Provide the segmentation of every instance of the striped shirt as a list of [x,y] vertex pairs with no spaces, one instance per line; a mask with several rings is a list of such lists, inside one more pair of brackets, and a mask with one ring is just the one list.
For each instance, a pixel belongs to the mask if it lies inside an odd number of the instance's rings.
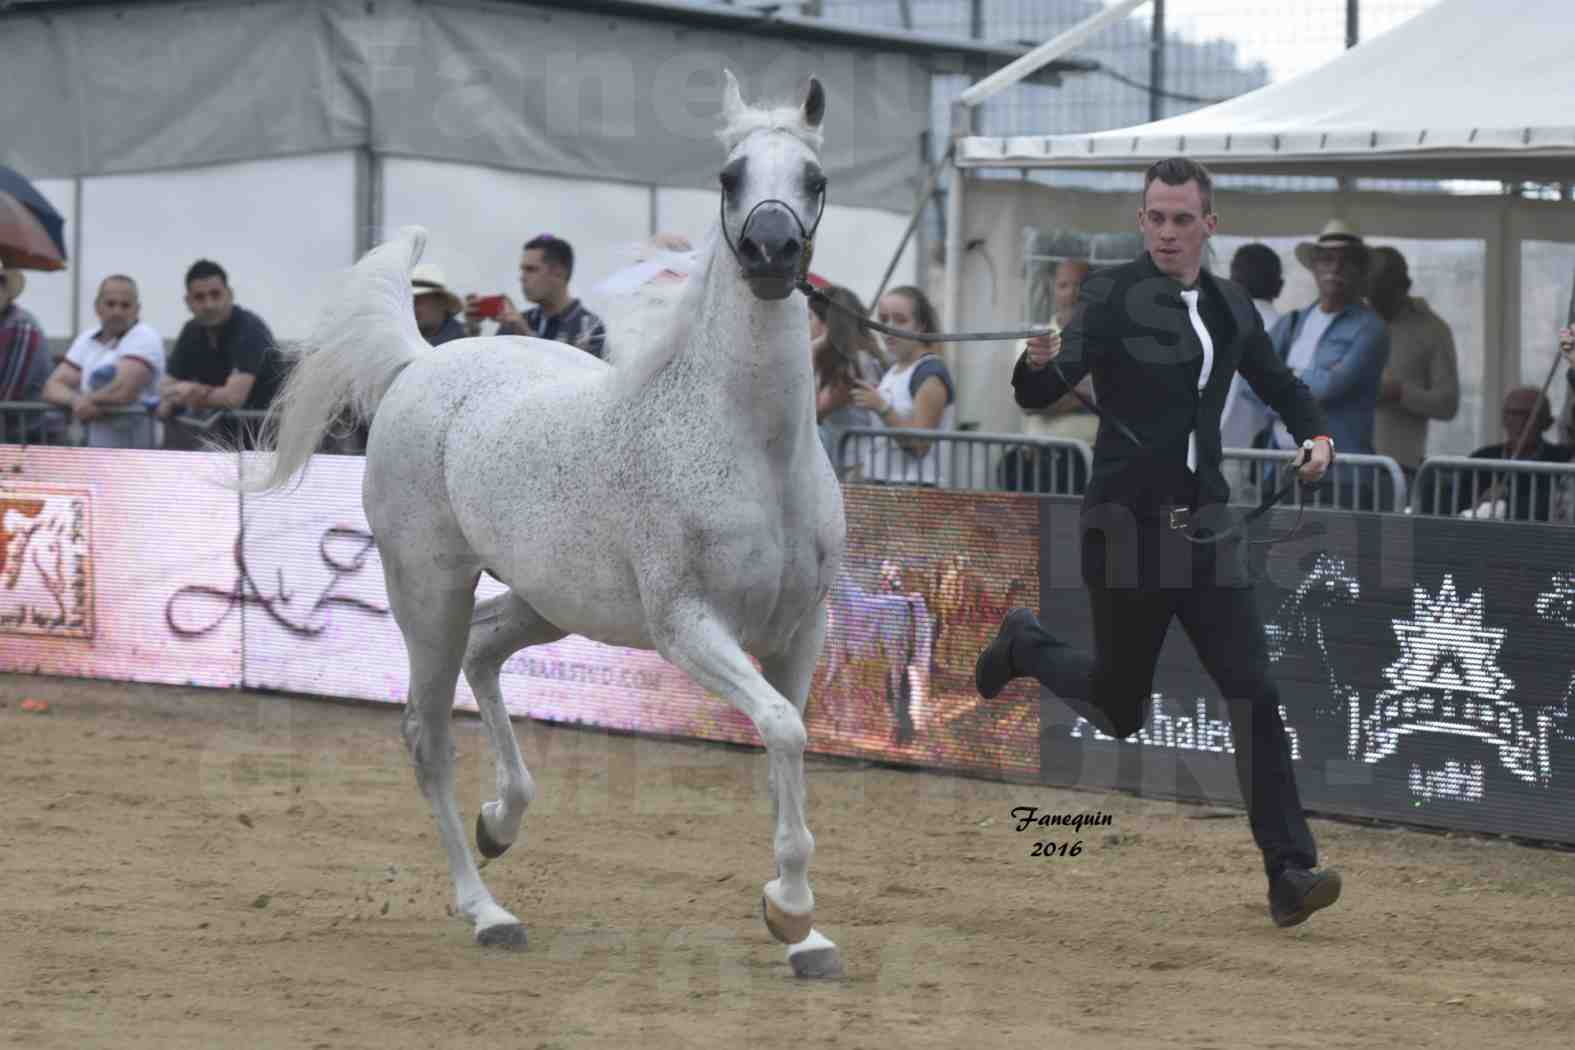
[[52,369],[43,330],[33,315],[13,303],[0,312],[0,401],[39,401]]
[[559,314],[546,316],[542,307],[533,307],[523,315],[525,326],[523,330],[507,325],[500,326],[496,334],[530,336],[568,343],[601,359],[604,355],[605,329],[602,320],[575,299]]

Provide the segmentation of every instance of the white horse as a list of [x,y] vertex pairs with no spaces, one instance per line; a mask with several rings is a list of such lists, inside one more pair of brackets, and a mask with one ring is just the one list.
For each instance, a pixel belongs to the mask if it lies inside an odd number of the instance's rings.
[[[349,289],[299,356],[266,428],[276,448],[267,477],[242,483],[254,492],[283,485],[308,461],[330,423],[346,408],[370,422],[362,502],[383,563],[391,607],[408,649],[410,684],[402,731],[446,850],[458,904],[481,945],[523,948],[527,938],[520,920],[493,900],[470,854],[454,796],[449,718],[457,677],[462,670],[478,700],[496,754],[499,797],[483,806],[476,825],[477,848],[491,858],[514,844],[534,790],[499,691],[499,668],[513,652],[575,634],[613,645],[651,649],[748,714],[766,746],[774,804],[776,877],[763,886],[763,917],[800,977],[841,975],[839,949],[812,927],[814,900],[807,873],[814,841],[806,825],[803,710],[825,633],[825,598],[843,560],[846,525],[841,492],[817,435],[806,304],[795,292],[826,183],[818,161],[825,94],[813,79],[801,104],[768,111],[746,106],[730,71],[725,86],[719,226],[665,332],[615,367],[561,343],[518,337],[466,339],[431,353],[414,324],[409,273],[424,248],[425,231],[412,227],[370,253],[350,271]],[[473,594],[483,569],[510,588],[477,606]]]

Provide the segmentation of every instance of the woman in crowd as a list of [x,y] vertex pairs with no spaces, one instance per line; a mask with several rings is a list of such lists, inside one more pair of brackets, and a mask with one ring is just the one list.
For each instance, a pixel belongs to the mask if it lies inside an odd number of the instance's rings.
[[[955,429],[956,397],[954,380],[933,345],[889,336],[886,344],[893,363],[877,385],[859,380],[851,394],[855,405],[873,412],[891,435],[874,438],[864,466],[864,480],[871,481],[946,487],[950,481],[949,456],[930,440],[904,435],[903,431]],[[901,286],[886,293],[879,301],[878,319],[887,326],[929,334],[939,331],[939,319],[927,296],[915,286]]]
[[854,405],[852,394],[858,381],[873,385],[880,382],[887,363],[879,342],[869,330],[859,325],[856,318],[867,316],[867,311],[855,293],[841,286],[827,285],[822,289],[829,298],[849,312],[834,309],[819,299],[810,299],[811,350],[815,375],[817,420],[823,445],[840,479],[846,472],[839,462],[839,442],[848,427],[873,427],[879,424],[874,412]]

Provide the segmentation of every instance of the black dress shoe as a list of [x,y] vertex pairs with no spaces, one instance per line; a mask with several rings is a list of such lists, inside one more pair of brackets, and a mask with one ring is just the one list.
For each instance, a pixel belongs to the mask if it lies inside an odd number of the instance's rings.
[[1035,614],[1027,608],[1016,608],[1006,614],[995,638],[980,654],[976,662],[976,689],[984,699],[994,699],[1017,674],[1011,659],[1011,645],[1023,628],[1036,622]]
[[1316,872],[1300,868],[1288,868],[1272,881],[1269,891],[1269,903],[1271,916],[1276,926],[1285,927],[1297,925],[1307,920],[1313,912],[1328,907],[1337,901],[1341,892],[1341,876],[1333,869]]

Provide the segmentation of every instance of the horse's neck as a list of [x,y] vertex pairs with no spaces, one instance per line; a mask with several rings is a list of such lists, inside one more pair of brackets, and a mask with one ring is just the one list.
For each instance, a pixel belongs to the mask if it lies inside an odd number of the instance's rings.
[[706,273],[698,310],[687,336],[674,350],[673,361],[690,384],[700,384],[716,394],[724,409],[710,422],[778,456],[790,457],[808,442],[816,441],[813,375],[810,353],[807,309],[802,298],[794,294],[782,300],[766,301],[756,298],[740,278],[724,244],[719,244]]

